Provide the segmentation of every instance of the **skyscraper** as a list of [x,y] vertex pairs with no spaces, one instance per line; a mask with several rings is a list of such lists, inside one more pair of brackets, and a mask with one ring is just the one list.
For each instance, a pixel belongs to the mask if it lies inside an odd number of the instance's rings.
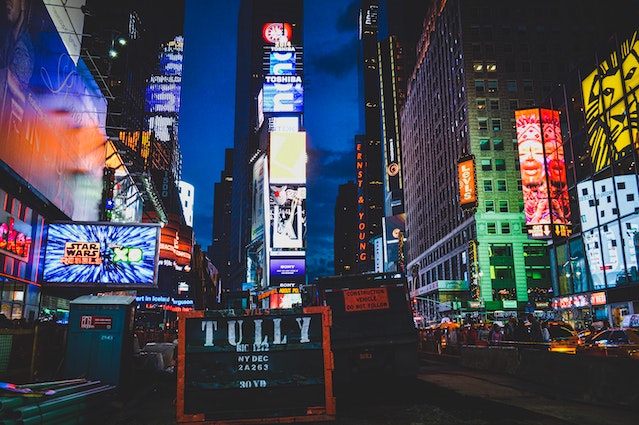
[[303,6],[300,0],[283,0],[268,2],[246,0],[240,5],[236,87],[232,214],[230,250],[231,276],[231,289],[237,290],[243,287],[259,290],[271,285],[271,272],[280,273],[280,266],[270,260],[277,257],[288,266],[294,263],[296,279],[304,279],[305,221],[305,134],[302,127],[303,101]]
[[374,247],[370,240],[380,235],[382,230],[382,219],[384,215],[383,156],[380,131],[380,98],[377,48],[378,32],[378,0],[362,0],[359,19],[360,56],[359,60],[361,76],[360,84],[361,96],[363,103],[364,133],[355,137],[356,165],[356,183],[358,187],[358,244],[357,267],[360,272],[374,271]]

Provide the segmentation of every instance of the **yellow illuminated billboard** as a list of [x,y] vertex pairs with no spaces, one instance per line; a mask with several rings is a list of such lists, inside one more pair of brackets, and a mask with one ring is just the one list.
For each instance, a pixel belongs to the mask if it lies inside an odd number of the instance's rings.
[[306,132],[270,132],[269,177],[270,183],[281,184],[304,184],[306,181]]
[[633,141],[637,140],[638,132],[637,114],[638,110],[636,89],[639,85],[639,72],[635,72],[639,66],[639,42],[638,35],[636,31],[631,38],[623,42],[618,50],[614,52],[605,60],[598,65],[582,82],[584,106],[593,171],[597,172],[610,165],[612,161],[619,160],[633,151]]

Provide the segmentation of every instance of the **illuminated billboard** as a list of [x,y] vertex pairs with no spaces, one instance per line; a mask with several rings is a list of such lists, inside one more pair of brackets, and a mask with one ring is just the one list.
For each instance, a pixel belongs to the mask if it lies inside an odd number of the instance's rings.
[[273,82],[265,81],[263,85],[263,107],[265,113],[293,112],[298,113],[303,113],[303,84],[300,82]]
[[269,132],[299,132],[299,119],[297,116],[287,117],[279,117],[275,116],[269,118]]
[[460,159],[458,163],[458,174],[460,198],[460,205],[462,209],[471,209],[477,207],[477,189],[476,185],[475,162],[474,156],[468,156]]
[[524,210],[529,233],[534,238],[546,239],[554,236],[569,236],[571,232],[571,215],[568,195],[563,145],[558,111],[535,108],[515,111],[520,169],[524,202]]
[[262,34],[263,38],[267,43],[274,44],[283,44],[292,39],[292,28],[291,24],[287,23],[267,23],[263,25]]
[[639,33],[635,32],[631,38],[627,40],[582,81],[582,85],[588,142],[590,146],[590,155],[594,172],[598,172],[615,161],[629,155],[636,147],[636,142],[639,132],[636,119],[638,111],[637,90],[639,83],[639,73],[635,72],[639,64]]
[[146,103],[145,101],[146,112],[155,113],[179,113],[180,108],[181,80],[181,76],[152,76],[146,88]]
[[157,266],[160,226],[155,224],[142,225],[138,224],[132,225],[97,223],[53,223],[48,225],[48,231],[44,256],[43,283],[80,286],[92,286],[101,285],[131,287],[151,287],[156,285]]
[[306,187],[293,185],[275,185],[271,184],[269,200],[270,206],[271,218],[270,222],[271,248],[276,249],[285,249],[304,248],[305,243],[306,223]]
[[99,216],[99,201],[102,188],[102,170],[104,166],[106,136],[104,130],[107,104],[84,62],[80,58],[76,67],[77,51],[68,52],[42,0],[25,3],[24,25],[17,42],[11,37],[6,38],[3,52],[22,48],[23,58],[0,66],[0,159],[49,201],[73,220],[86,221],[97,220]]
[[270,261],[270,273],[271,279],[278,277],[285,279],[289,279],[293,277],[305,276],[305,257],[272,257]]
[[269,54],[269,66],[268,73],[272,75],[294,75],[296,72],[296,54],[294,50],[292,51],[271,51]]
[[267,189],[266,182],[267,180],[265,175],[266,169],[266,157],[262,155],[255,163],[253,167],[253,182],[252,186],[253,190],[252,203],[251,237],[251,241],[254,241],[264,236],[265,220],[265,202]]
[[290,133],[270,132],[269,175],[269,182],[278,184],[281,183],[302,184],[306,182],[306,132],[300,132]]

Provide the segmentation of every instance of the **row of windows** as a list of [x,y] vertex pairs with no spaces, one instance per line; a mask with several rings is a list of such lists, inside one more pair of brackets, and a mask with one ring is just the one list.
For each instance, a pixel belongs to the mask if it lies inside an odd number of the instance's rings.
[[[497,191],[502,192],[507,191],[507,180],[503,179],[496,179],[496,185]],[[484,192],[493,192],[493,180],[489,179],[482,180]],[[521,179],[517,179],[517,188],[520,192],[522,189],[522,184]]]
[[[520,61],[518,70],[514,61],[505,61],[502,71],[509,73],[514,73],[518,71],[522,73],[529,73],[533,72],[533,62],[529,61]],[[496,62],[488,62],[485,64],[482,62],[475,62],[473,65],[473,71],[477,74],[487,72],[492,73],[497,72],[498,68]],[[550,73],[550,64],[547,62],[535,63],[534,67],[541,73],[547,74]],[[484,56],[494,56],[488,52],[482,55],[479,45],[473,45],[473,55],[477,57]],[[545,91],[549,91],[552,86],[548,80],[547,82],[542,82],[542,87]],[[487,49],[489,46],[485,44],[484,49]],[[512,53],[510,52],[506,52],[506,49],[503,50],[507,53]]]
[[[511,224],[508,222],[494,223],[496,222],[487,222],[487,234],[498,234],[498,224],[499,226],[499,234],[511,234]],[[522,234],[527,234],[527,230],[526,226],[522,226],[521,230]]]
[[[498,89],[498,80],[479,80],[475,80],[475,89],[478,96],[485,93],[496,93]],[[506,88],[509,93],[517,93],[518,89],[517,80],[506,80]],[[534,90],[534,85],[532,80],[522,80],[523,91],[525,92],[532,93]]]
[[[496,139],[492,139],[492,146],[493,150],[498,151],[504,151],[504,143],[503,139],[499,138],[494,138]],[[491,150],[491,139],[484,138],[479,139],[480,150],[487,151]],[[516,138],[512,138],[511,141],[513,150],[518,151],[518,142]]]
[[[492,164],[493,160],[489,159],[481,159],[481,167],[482,171],[491,171],[493,170],[493,166]],[[506,170],[505,159],[496,159],[494,160],[495,166],[495,170],[498,171],[504,171]]]

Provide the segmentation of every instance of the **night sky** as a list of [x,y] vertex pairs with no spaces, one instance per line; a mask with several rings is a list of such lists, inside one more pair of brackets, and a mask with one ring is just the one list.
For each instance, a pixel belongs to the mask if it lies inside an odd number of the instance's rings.
[[[358,56],[358,1],[332,0],[305,0],[304,4],[305,26],[304,38],[305,126],[307,133],[309,162],[307,166],[308,189],[307,210],[307,270],[310,282],[314,276],[333,275],[333,246],[334,208],[338,185],[354,179],[354,136],[361,133],[363,125],[359,120],[358,84],[357,80]],[[195,185],[194,229],[197,243],[205,250],[211,244],[212,234],[213,189],[224,167],[224,149],[233,147],[236,48],[239,0],[186,0],[185,47],[179,137],[183,160],[182,180]]]

